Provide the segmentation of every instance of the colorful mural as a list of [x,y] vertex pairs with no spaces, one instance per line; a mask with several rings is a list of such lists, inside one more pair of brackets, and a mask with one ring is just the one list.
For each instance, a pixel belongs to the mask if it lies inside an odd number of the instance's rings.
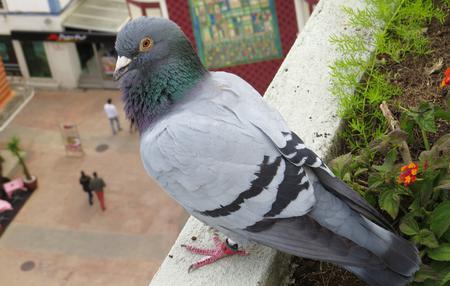
[[250,63],[282,57],[282,51],[275,8],[274,0],[189,0],[195,38],[199,54],[204,64],[209,68],[218,68]]

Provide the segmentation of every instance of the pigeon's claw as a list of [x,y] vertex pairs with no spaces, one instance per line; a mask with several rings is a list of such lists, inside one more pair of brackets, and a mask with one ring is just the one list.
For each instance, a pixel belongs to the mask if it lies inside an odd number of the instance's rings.
[[216,247],[215,249],[203,249],[195,247],[190,245],[186,245],[182,244],[181,246],[186,248],[189,251],[193,253],[208,256],[191,265],[188,269],[189,273],[199,268],[212,263],[218,260],[227,256],[231,256],[236,255],[244,256],[248,255],[247,251],[238,249],[238,245],[229,243],[228,239],[222,242],[217,235],[214,235],[213,240]]
[[198,254],[208,256],[213,256],[217,250],[215,249],[204,249],[195,247],[190,245],[186,245],[182,244],[181,246],[185,248],[189,251],[195,254]]
[[198,261],[193,264],[192,263],[188,269],[188,273],[192,272],[192,271],[204,266],[212,263],[226,256],[225,254],[216,254],[214,255],[205,257]]

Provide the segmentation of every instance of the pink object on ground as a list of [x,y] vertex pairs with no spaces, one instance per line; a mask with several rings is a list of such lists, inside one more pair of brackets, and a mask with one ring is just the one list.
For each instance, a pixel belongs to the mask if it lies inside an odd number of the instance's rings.
[[8,201],[2,200],[0,200],[0,213],[2,213],[9,210],[13,210],[13,209],[11,205]]
[[15,179],[7,183],[3,184],[4,189],[8,197],[9,198],[11,199],[14,192],[18,190],[25,191],[26,191],[26,188],[24,187],[24,183],[22,179],[20,178],[16,179]]

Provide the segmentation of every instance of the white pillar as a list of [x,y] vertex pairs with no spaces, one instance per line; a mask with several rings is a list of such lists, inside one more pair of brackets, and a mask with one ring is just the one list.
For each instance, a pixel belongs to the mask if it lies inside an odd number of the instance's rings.
[[306,23],[310,16],[309,5],[303,0],[294,0],[295,9],[299,33],[302,31]]
[[29,79],[30,76],[29,73],[26,61],[24,55],[22,47],[19,40],[12,40],[12,43],[14,50],[19,66],[21,73],[24,79]]
[[75,43],[44,42],[45,49],[46,51],[49,64],[53,78],[57,83],[59,87],[66,88],[78,88],[78,82],[81,72],[81,67],[78,54]]

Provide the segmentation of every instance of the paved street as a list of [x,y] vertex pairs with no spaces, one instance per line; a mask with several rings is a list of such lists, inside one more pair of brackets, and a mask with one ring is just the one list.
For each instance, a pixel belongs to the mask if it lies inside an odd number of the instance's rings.
[[[138,147],[138,134],[129,134],[129,125],[123,115],[119,91],[91,90],[81,91],[38,91],[33,99],[0,135],[0,146],[4,146],[10,136],[19,135],[22,140],[22,145],[27,152],[27,163],[32,174],[38,176],[39,188],[32,196],[0,239],[0,285],[59,285],[128,285],[147,285],[165,257],[187,218],[186,213],[147,176],[140,161]],[[102,212],[96,199],[92,207],[88,205],[87,197],[78,182],[80,169],[90,173],[97,171],[107,184],[105,192],[107,212]],[[78,125],[85,153],[82,158],[66,157],[59,128],[59,123],[74,123]],[[121,113],[121,123],[124,130],[114,137],[103,110],[103,105],[110,96]],[[109,148],[103,152],[97,152],[96,147],[101,144],[108,144]],[[18,169],[17,176],[22,174]]]

